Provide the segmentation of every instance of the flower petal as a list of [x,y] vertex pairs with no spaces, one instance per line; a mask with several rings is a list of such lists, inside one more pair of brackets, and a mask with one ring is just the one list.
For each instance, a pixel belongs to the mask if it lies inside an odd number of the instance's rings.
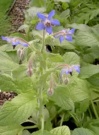
[[61,75],[65,74],[69,74],[69,72],[68,68],[63,68],[61,71]]
[[46,18],[46,16],[40,13],[37,13],[38,18],[39,18],[44,21]]
[[48,15],[48,19],[50,20],[55,14],[55,10],[52,10]]
[[61,36],[59,37],[60,43],[64,40],[64,36]]
[[52,27],[50,26],[51,27],[46,27],[46,31],[50,34],[52,33]]
[[37,31],[38,30],[42,30],[46,28],[45,27],[43,23],[41,22],[39,22],[36,26]]
[[20,43],[18,41],[14,41],[10,43],[13,45],[18,45]]
[[57,19],[53,19],[52,21],[51,19],[51,24],[54,25],[60,25],[60,23]]
[[66,35],[66,40],[71,42],[73,40],[71,35]]
[[2,40],[7,40],[7,37],[3,36],[1,36]]
[[80,73],[80,65],[73,65],[73,69],[77,72]]
[[71,30],[69,30],[68,34],[74,34],[75,30],[73,27]]

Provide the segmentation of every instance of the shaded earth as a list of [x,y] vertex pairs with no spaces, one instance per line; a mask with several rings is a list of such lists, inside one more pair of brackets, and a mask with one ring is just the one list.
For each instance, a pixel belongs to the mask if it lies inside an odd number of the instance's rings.
[[16,32],[18,29],[23,23],[25,19],[24,12],[28,7],[30,0],[14,0],[8,12],[8,14],[11,18],[11,22],[12,26],[10,31],[12,32]]

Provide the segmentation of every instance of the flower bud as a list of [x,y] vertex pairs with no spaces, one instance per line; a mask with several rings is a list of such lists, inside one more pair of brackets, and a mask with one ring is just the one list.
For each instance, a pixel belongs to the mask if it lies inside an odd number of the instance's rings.
[[33,73],[33,69],[32,68],[28,68],[27,71],[27,75],[31,77]]
[[30,59],[28,64],[27,75],[31,77],[33,73],[33,68],[32,59]]
[[69,80],[69,79],[70,78],[66,77],[62,79],[62,81],[64,84],[68,84]]
[[24,52],[23,48],[19,48],[17,51],[17,55],[19,59],[19,64],[22,64],[22,60],[24,59]]
[[54,93],[54,89],[53,88],[49,88],[47,91],[48,96],[52,96]]

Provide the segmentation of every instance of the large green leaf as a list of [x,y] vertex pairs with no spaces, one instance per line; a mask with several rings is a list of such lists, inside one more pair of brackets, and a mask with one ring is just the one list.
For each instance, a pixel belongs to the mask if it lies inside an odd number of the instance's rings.
[[37,101],[35,97],[33,92],[28,93],[20,94],[11,101],[10,102],[6,102],[0,111],[0,126],[11,125],[15,124],[13,123],[19,124],[23,123],[25,121],[29,118],[33,111],[36,107]]
[[55,102],[55,104],[62,108],[62,109],[67,110],[74,110],[74,104],[71,98],[67,96],[65,90],[67,89],[64,88],[63,90],[63,87],[57,87],[59,88],[55,89],[55,92],[51,98],[51,100]]
[[18,125],[12,124],[14,125],[1,126],[0,127],[0,134],[3,135],[21,135],[22,133],[23,127]]
[[6,74],[0,74],[0,89],[6,91],[10,91],[8,90],[12,91],[16,91],[17,93],[17,88],[14,82],[14,81],[11,76],[10,76]]
[[95,45],[99,46],[99,40],[96,36],[92,31],[78,31],[76,35],[76,44],[80,46],[84,46],[84,47],[89,46],[92,47],[90,46],[95,46]]
[[26,78],[15,80],[14,82],[17,88],[16,87],[16,91],[18,91],[20,93],[24,92],[24,93],[28,92],[33,91],[33,87],[34,85],[31,78],[27,77],[24,77]]
[[97,74],[96,74],[87,79],[90,83],[96,86],[99,86],[99,73]]
[[66,52],[63,56],[64,60],[66,64],[74,64],[72,65],[76,64],[79,64],[80,60],[80,58],[76,53],[72,52]]
[[88,78],[94,75],[99,73],[99,66],[97,65],[90,65],[92,64],[85,66],[81,68],[80,78],[84,79],[87,78]]
[[57,127],[51,130],[51,133],[53,133],[53,135],[70,135],[70,129],[66,126],[59,126],[61,127]]
[[87,82],[76,77],[72,78],[71,78],[70,82],[66,85],[62,85],[58,86],[57,87],[55,90],[54,94],[51,98],[51,101],[52,99],[55,103],[56,104],[66,110],[71,109],[73,109],[73,103],[75,102],[79,102],[83,101],[87,99],[89,99],[88,89],[87,84]]
[[91,131],[91,130],[84,128],[79,128],[75,129],[72,133],[72,135],[95,135],[94,132]]

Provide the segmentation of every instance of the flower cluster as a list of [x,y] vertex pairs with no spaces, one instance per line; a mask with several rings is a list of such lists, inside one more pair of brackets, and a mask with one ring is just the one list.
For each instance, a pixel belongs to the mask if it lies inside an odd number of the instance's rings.
[[3,36],[2,37],[1,36],[2,40],[8,41],[7,42],[12,44],[13,46],[20,45],[27,47],[28,47],[29,44],[27,44],[29,43],[24,40],[20,38],[16,37],[11,37]]
[[[55,10],[53,10],[47,15],[46,15],[39,13],[37,15],[40,20],[40,22],[36,25],[36,29],[39,30],[46,30],[50,35],[52,32],[52,26],[56,26],[60,25],[60,22],[56,19],[51,18],[55,15]],[[68,29],[64,29],[64,30],[58,32],[54,34],[54,37],[57,38],[58,37],[60,41],[60,43],[65,39],[68,41],[72,41],[72,34],[74,34],[75,30],[76,29],[70,29],[72,30]]]

